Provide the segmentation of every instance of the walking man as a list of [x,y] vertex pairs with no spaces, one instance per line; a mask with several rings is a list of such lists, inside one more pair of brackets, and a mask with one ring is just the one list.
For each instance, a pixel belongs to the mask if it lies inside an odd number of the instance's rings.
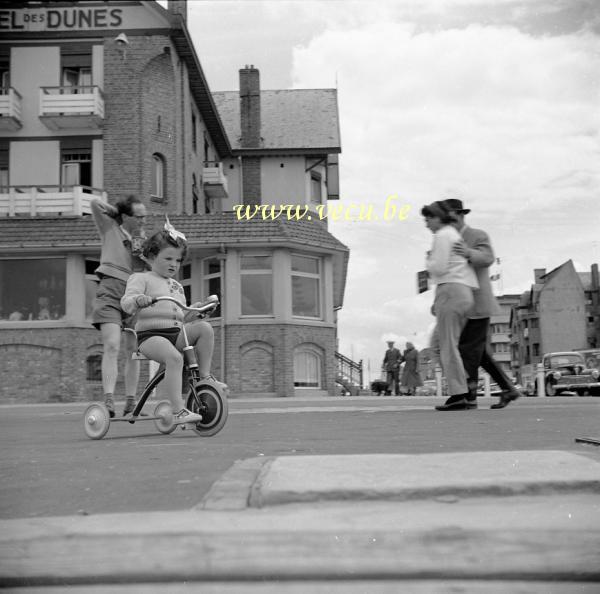
[[388,347],[383,360],[383,367],[386,372],[387,387],[386,394],[391,394],[392,390],[392,383],[394,388],[394,393],[397,397],[400,393],[399,388],[399,377],[400,365],[402,361],[402,356],[399,350],[394,347],[394,341],[387,341]]
[[[454,252],[465,257],[476,272],[480,288],[473,291],[474,305],[468,317],[467,323],[461,334],[459,345],[459,349],[467,375],[469,393],[466,406],[461,407],[468,409],[477,408],[478,369],[481,366],[501,388],[500,400],[491,406],[492,409],[502,409],[522,395],[515,387],[502,369],[493,358],[487,345],[488,330],[491,316],[499,312],[499,307],[493,294],[488,269],[495,260],[489,237],[485,231],[467,226],[464,219],[471,209],[465,209],[461,200],[455,199],[448,199],[443,202],[456,218],[455,226],[463,238],[463,242],[455,244]],[[450,404],[448,410],[453,410]]]

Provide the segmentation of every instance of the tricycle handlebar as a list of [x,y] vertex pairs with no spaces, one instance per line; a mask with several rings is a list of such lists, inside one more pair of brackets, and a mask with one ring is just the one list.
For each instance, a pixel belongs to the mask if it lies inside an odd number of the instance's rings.
[[168,301],[172,302],[184,310],[188,311],[192,311],[200,314],[203,313],[209,313],[215,309],[219,304],[219,299],[217,295],[211,295],[198,307],[190,307],[173,298],[169,296],[162,296],[153,298],[152,302],[155,303],[159,301]]

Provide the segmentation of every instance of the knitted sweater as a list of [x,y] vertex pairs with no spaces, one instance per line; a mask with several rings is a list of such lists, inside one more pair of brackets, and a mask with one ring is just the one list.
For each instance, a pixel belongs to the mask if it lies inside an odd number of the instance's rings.
[[101,258],[100,266],[95,270],[96,274],[113,277],[126,281],[134,270],[139,271],[146,269],[145,263],[137,257],[132,255],[131,243],[141,243],[144,238],[133,238],[123,230],[116,219],[118,213],[115,207],[98,198],[92,198],[90,204],[92,215],[102,241]]
[[186,299],[182,285],[174,279],[163,277],[152,271],[141,273],[134,273],[129,277],[124,295],[121,299],[121,307],[128,315],[137,313],[135,331],[149,330],[176,327],[181,327],[184,319],[184,311],[171,302],[160,301],[146,308],[139,308],[136,301],[137,297],[144,295],[152,297],[169,296],[186,306]]

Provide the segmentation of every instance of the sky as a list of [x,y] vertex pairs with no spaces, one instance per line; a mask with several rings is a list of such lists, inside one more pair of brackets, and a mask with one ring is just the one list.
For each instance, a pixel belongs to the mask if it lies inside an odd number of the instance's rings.
[[[420,349],[427,346],[434,319],[430,314],[433,290],[417,295],[416,272],[424,268],[424,255],[431,245],[431,234],[424,226],[420,211],[422,205],[444,198],[461,198],[468,209],[467,224],[487,230],[500,263],[490,270],[502,276],[495,286],[496,293],[521,293],[531,286],[534,268],[552,269],[571,259],[582,273],[600,258],[600,4],[595,0],[476,0],[319,1],[188,0],[188,26],[211,91],[238,90],[238,70],[250,63],[260,70],[262,89],[337,88],[342,146],[340,161],[340,204],[371,206],[379,220],[329,221],[329,230],[351,250],[344,303],[338,318],[339,351],[366,364],[367,380],[377,378],[388,339],[402,348],[408,339]],[[384,220],[386,204],[399,207],[404,206],[404,219]]]

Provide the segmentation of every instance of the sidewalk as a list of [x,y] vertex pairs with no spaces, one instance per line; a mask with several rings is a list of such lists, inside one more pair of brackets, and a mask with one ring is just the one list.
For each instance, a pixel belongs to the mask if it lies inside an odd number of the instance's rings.
[[457,454],[265,457],[239,461],[215,483],[205,499],[193,509],[185,511],[7,520],[0,522],[0,586],[40,586],[40,592],[49,592],[48,586],[83,586],[91,584],[139,584],[140,592],[179,592],[174,586],[182,582],[204,584],[202,592],[397,592],[399,580],[405,592],[440,592],[440,584],[453,583],[463,592],[599,592],[600,586],[600,460],[593,449],[589,456],[557,451],[496,452]]

